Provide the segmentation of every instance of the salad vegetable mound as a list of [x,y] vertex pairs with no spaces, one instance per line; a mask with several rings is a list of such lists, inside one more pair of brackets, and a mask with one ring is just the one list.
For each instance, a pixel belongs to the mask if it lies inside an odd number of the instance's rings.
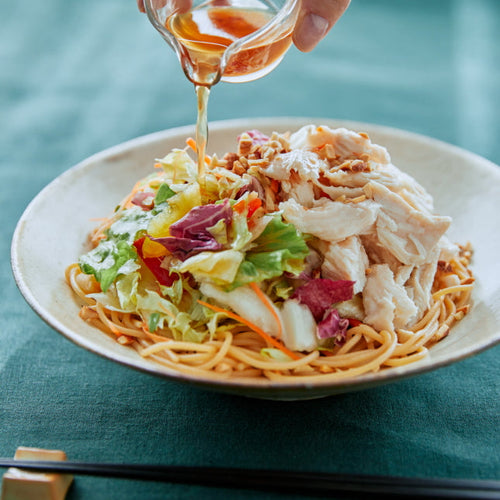
[[90,236],[92,249],[66,270],[67,281],[83,302],[81,317],[152,360],[174,370],[198,376],[225,378],[257,377],[278,380],[338,379],[414,362],[426,356],[429,347],[449,334],[450,326],[468,312],[474,278],[469,268],[471,247],[452,244],[445,235],[452,219],[434,213],[432,197],[414,179],[394,166],[386,149],[371,142],[367,135],[342,128],[308,125],[293,133],[265,135],[255,130],[240,134],[234,152],[206,158],[206,174],[200,183],[189,147],[174,150],[156,162],[154,173],[139,181],[111,215]]

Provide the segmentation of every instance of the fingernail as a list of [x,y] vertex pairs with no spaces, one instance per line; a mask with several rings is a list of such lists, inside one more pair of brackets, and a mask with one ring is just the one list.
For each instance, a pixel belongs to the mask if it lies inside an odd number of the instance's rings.
[[312,50],[315,46],[326,34],[329,28],[329,24],[326,19],[316,14],[308,13],[303,19],[300,26],[300,32],[296,42],[300,50],[305,51]]

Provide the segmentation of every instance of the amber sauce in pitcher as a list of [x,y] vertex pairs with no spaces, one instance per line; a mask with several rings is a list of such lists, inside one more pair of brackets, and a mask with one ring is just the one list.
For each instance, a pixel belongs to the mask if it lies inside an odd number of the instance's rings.
[[211,6],[206,8],[195,9],[186,13],[175,13],[167,19],[165,26],[176,38],[184,48],[181,63],[187,76],[195,85],[198,101],[198,114],[196,132],[196,137],[198,164],[198,179],[203,190],[205,169],[205,153],[208,135],[207,106],[210,89],[221,77],[228,82],[249,81],[253,79],[251,75],[257,73],[277,61],[284,54],[291,44],[291,31],[280,38],[262,42],[258,45],[242,48],[230,56],[221,76],[220,71],[221,61],[225,51],[231,44],[263,27],[275,14],[262,10]]

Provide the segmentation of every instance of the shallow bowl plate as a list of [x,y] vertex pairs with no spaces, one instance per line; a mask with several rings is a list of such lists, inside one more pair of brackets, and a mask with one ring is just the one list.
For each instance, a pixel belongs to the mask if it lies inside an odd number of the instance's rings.
[[[314,118],[266,118],[214,122],[210,124],[209,152],[220,155],[235,150],[237,135],[246,130],[257,128],[265,133],[294,131],[306,124],[340,126],[368,133],[372,141],[388,148],[394,164],[414,177],[432,194],[437,213],[452,216],[454,220],[449,235],[452,241],[463,243],[470,241],[474,247],[473,270],[477,280],[472,311],[452,331],[450,335],[431,349],[427,359],[407,365],[336,382],[319,381],[315,384],[270,382],[266,380],[248,381],[217,381],[181,374],[142,358],[132,349],[122,346],[98,330],[89,326],[78,317],[79,306],[64,279],[65,268],[87,250],[86,237],[96,223],[94,219],[109,215],[138,179],[152,172],[154,160],[163,156],[173,148],[184,147],[186,138],[194,135],[194,127],[175,128],[138,138],[96,154],[63,173],[39,193],[26,209],[15,230],[12,245],[12,268],[18,287],[31,307],[51,326],[80,346],[111,360],[158,376],[219,391],[253,397],[279,399],[304,399],[320,397],[372,387],[436,369],[478,353],[500,342],[500,260],[497,253],[500,248],[500,219],[495,212],[500,196],[500,168],[483,158],[453,146],[424,136],[376,125]],[[46,235],[59,235],[57,242]]]

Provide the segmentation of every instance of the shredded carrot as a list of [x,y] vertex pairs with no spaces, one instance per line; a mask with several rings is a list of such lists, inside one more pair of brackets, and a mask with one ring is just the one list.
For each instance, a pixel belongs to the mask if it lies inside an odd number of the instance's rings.
[[109,217],[111,218],[104,219],[102,223],[91,235],[90,240],[93,245],[97,246],[97,245],[101,240],[106,238],[105,230],[106,231],[111,226],[114,221],[113,217]]
[[131,201],[135,195],[139,190],[139,189],[142,185],[142,180],[139,180],[134,186],[131,191],[127,196],[120,204],[121,207],[126,208],[130,208],[131,204]]
[[160,162],[156,162],[154,165],[154,168],[158,168],[158,169],[162,168],[162,164]]
[[270,188],[274,193],[278,193],[280,186],[279,181],[275,179],[274,178],[271,182]]
[[89,219],[89,220],[95,222],[103,222],[103,223],[108,221],[109,219],[109,217],[94,217]]
[[100,233],[91,238],[93,239],[91,241],[96,247],[100,241],[106,238],[106,236],[104,233]]
[[252,288],[264,305],[269,311],[277,322],[279,332],[277,338],[282,338],[282,325],[281,320],[278,315],[276,311],[272,306],[269,299],[254,281],[249,284],[251,288]]
[[243,198],[233,205],[233,210],[238,213],[241,214],[243,213],[246,207],[246,202],[245,198]]
[[195,140],[191,137],[190,137],[186,139],[186,143],[195,153],[197,150],[197,146]]
[[233,210],[240,214],[244,213],[245,210],[247,210],[247,217],[250,218],[256,210],[262,206],[262,202],[260,198],[256,197],[258,195],[252,196],[253,192],[248,198],[243,198],[239,200],[232,206]]
[[250,218],[256,210],[258,210],[262,205],[262,201],[260,198],[256,197],[256,198],[251,199],[248,204],[248,213],[247,217]]
[[[190,137],[186,139],[186,143],[188,147],[190,147],[196,154],[198,150],[196,142],[192,137]],[[211,159],[210,156],[206,155],[205,154],[204,160],[206,164],[210,164],[211,163]]]
[[295,360],[300,359],[300,356],[286,348],[283,344],[266,333],[261,329],[254,324],[242,317],[228,310],[212,305],[198,299],[198,303],[216,312],[220,312],[225,314],[229,317],[244,324],[253,330],[263,338],[267,342],[272,345],[291,358]]

